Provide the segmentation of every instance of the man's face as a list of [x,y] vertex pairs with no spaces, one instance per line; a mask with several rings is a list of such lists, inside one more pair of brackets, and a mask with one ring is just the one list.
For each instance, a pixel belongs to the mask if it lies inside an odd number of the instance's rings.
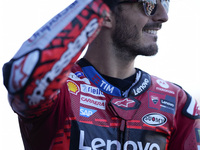
[[168,17],[163,7],[159,1],[158,7],[156,13],[152,16],[146,16],[143,7],[142,3],[128,3],[120,4],[119,8],[118,13],[114,15],[115,20],[114,27],[112,33],[112,35],[113,43],[116,49],[117,54],[122,57],[126,57],[130,58],[134,57],[138,55],[150,56],[154,55],[158,52],[157,39],[157,31],[162,28],[161,27],[162,23],[167,21]]

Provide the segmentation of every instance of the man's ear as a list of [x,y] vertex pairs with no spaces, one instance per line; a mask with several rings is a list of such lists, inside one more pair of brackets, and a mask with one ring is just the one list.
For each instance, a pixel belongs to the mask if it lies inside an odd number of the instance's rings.
[[108,28],[112,28],[113,24],[112,26],[113,22],[112,19],[114,19],[110,17],[112,16],[105,16],[104,19],[103,23],[103,27]]

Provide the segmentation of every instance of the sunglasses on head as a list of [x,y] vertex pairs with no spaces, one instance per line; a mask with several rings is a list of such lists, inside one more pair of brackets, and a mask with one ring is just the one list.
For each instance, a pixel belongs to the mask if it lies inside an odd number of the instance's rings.
[[[118,2],[118,4],[129,3],[134,3],[138,2],[143,4],[144,11],[147,16],[151,16],[154,15],[157,9],[158,0],[126,0],[124,1]],[[168,14],[169,4],[170,0],[160,0],[161,2],[161,3],[165,9],[165,10]]]

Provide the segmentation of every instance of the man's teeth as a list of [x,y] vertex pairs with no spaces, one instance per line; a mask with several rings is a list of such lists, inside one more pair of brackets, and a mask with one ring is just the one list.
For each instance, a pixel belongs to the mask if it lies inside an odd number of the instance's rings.
[[157,34],[157,30],[145,30],[145,32],[149,34],[153,34],[156,35]]

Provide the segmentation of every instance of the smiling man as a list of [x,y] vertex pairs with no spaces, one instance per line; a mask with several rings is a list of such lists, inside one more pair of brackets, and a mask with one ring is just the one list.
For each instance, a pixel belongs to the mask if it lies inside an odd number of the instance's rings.
[[[4,65],[4,83],[8,91],[10,104],[13,110],[18,114],[20,127],[24,145],[26,150],[144,150],[200,150],[200,110],[198,102],[180,87],[170,82],[148,74],[140,69],[134,67],[135,59],[138,55],[149,56],[155,55],[158,51],[157,38],[157,33],[168,19],[168,14],[169,0],[78,0],[57,15],[40,29],[29,39],[25,42],[17,53],[9,62]],[[81,52],[88,43],[90,43],[87,51],[84,57],[76,62]]]
[[109,76],[123,79],[135,74],[134,61],[137,55],[151,56],[156,54],[158,50],[157,41],[157,31],[161,29],[162,23],[166,22],[168,19],[167,11],[160,1],[156,2],[155,7],[156,10],[154,15],[150,16],[145,13],[150,6],[144,2],[130,1],[121,1],[116,4],[116,6],[111,16],[106,18],[103,23],[104,25],[98,37],[91,43],[85,56],[85,58],[95,66],[101,73]]

